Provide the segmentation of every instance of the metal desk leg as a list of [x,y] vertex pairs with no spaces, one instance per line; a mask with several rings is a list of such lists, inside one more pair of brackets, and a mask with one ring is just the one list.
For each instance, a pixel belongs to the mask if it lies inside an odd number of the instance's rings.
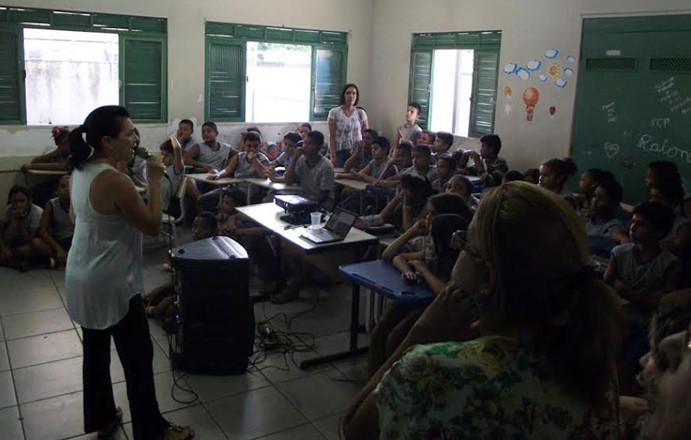
[[300,363],[300,369],[305,369],[316,365],[320,365],[326,363],[338,361],[353,356],[365,353],[368,351],[368,347],[358,348],[358,335],[360,327],[359,318],[360,286],[356,284],[352,284],[352,291],[351,314],[349,350],[345,352],[338,353],[306,360]]

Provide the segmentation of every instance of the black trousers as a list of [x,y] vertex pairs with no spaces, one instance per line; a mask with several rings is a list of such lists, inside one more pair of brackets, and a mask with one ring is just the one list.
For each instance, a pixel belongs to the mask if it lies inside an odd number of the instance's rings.
[[133,433],[136,440],[149,440],[161,437],[166,423],[161,414],[156,399],[152,365],[153,357],[153,348],[143,301],[141,295],[137,295],[130,300],[128,313],[122,320],[112,327],[101,330],[83,328],[83,344],[84,424],[85,432],[94,432],[105,428],[115,419],[116,411],[110,374],[110,340],[112,336],[125,373],[127,394],[132,416]]

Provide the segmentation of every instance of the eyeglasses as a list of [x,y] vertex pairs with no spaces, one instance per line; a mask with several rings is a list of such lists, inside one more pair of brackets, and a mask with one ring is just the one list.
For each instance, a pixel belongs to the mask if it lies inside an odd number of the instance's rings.
[[464,250],[467,246],[467,235],[465,230],[457,230],[452,234],[451,241],[451,246],[453,249]]
[[485,261],[483,257],[469,245],[468,240],[468,234],[467,230],[457,230],[452,234],[451,243],[451,247],[460,251],[466,252],[469,256],[475,260],[480,261]]

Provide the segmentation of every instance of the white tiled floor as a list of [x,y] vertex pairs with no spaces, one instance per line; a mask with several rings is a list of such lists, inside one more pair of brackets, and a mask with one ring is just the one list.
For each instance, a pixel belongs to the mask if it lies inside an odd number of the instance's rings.
[[[173,372],[168,361],[166,335],[157,321],[150,321],[155,353],[153,362],[159,406],[168,420],[195,428],[198,439],[339,439],[339,428],[345,410],[366,380],[366,355],[302,371],[296,366],[300,361],[312,357],[344,350],[347,346],[350,311],[350,286],[340,285],[323,287],[315,284],[302,292],[300,300],[279,306],[268,303],[255,305],[255,315],[257,322],[281,313],[292,319],[290,329],[280,315],[271,321],[276,328],[286,331],[306,332],[313,336],[302,335],[303,341],[315,346],[305,352],[287,356],[278,353],[256,354],[254,359],[259,361],[245,374],[230,376],[210,376]],[[22,274],[0,267],[0,436],[1,440],[68,439],[96,438],[93,434],[85,435],[82,430],[82,383],[81,374],[82,354],[80,329],[67,315],[64,298],[64,271],[39,269]],[[114,439],[133,439],[123,371],[113,350],[111,372],[116,401],[124,411],[124,424]],[[170,277],[160,269],[165,249],[150,247],[145,250],[145,287],[150,290]],[[180,384],[195,391],[200,399],[189,404],[190,395],[176,388],[175,399],[171,396],[174,380],[173,373]],[[361,345],[367,344],[367,335],[361,335]]]

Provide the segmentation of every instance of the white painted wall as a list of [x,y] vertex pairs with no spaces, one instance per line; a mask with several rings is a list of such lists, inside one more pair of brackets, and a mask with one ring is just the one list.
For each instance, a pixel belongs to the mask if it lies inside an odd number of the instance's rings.
[[[302,0],[298,1],[276,0],[260,0],[253,2],[238,0],[123,0],[116,2],[103,0],[15,0],[13,6],[164,17],[168,19],[168,115],[171,122],[183,118],[193,118],[201,122],[203,118],[204,70],[204,20],[234,23],[243,23],[342,31],[350,32],[347,81],[358,83],[364,98],[361,104],[368,106],[370,68],[372,33],[372,0]],[[0,126],[0,158],[40,155],[51,144],[48,127]],[[165,137],[172,124],[143,124],[139,126],[145,145],[156,148]],[[288,126],[262,123],[260,127],[268,140],[278,139],[278,132],[284,133]],[[222,138],[236,136],[244,124],[223,124],[219,127]],[[326,125],[316,124],[324,130]]]
[[[428,0],[422,4],[419,0],[374,0],[374,40],[372,48],[372,76],[368,89],[372,95],[367,97],[369,115],[380,128],[391,134],[403,121],[407,103],[411,37],[412,33],[431,32],[502,30],[500,70],[509,62],[525,63],[532,58],[544,59],[544,51],[553,48],[560,50],[559,61],[566,66],[564,58],[567,54],[579,55],[582,17],[607,16],[646,15],[669,13],[691,13],[691,3],[687,0],[515,0]],[[500,73],[495,131],[504,141],[503,155],[509,162],[510,167],[522,170],[535,166],[546,159],[568,155],[570,149],[571,129],[576,89],[576,75],[570,78],[567,87],[563,89],[533,80],[526,81]],[[534,110],[534,121],[527,123],[522,93],[529,86],[536,87],[540,93],[540,99]],[[511,101],[505,98],[503,91],[508,85],[513,92]],[[503,108],[508,102],[513,110],[507,115]],[[557,107],[553,119],[549,114],[549,106]]]
[[[169,21],[168,71],[169,79],[169,124],[140,125],[145,146],[156,147],[172,128],[176,119],[191,117],[201,122],[203,118],[204,64],[204,19],[220,21],[349,31],[348,80],[360,85],[362,106],[366,107],[373,126],[391,135],[403,120],[407,99],[410,44],[412,32],[503,30],[500,66],[513,61],[520,63],[542,56],[546,49],[558,48],[562,56],[579,53],[582,17],[674,13],[691,13],[689,0],[514,0],[429,0],[423,3],[416,0],[259,0],[251,4],[241,0],[122,0],[116,3],[103,0],[20,0],[21,6],[166,17]],[[569,154],[576,79],[572,77],[568,86],[563,89],[500,74],[496,124],[496,132],[502,136],[505,146],[502,153],[513,168],[524,169],[549,158]],[[0,126],[0,159],[40,154],[51,144],[46,127]],[[537,86],[541,95],[532,123],[526,123],[521,94],[527,86]],[[268,140],[276,139],[289,126],[260,125]],[[223,124],[220,128],[222,136],[235,137],[245,124]],[[512,111],[508,116],[503,110],[506,100],[502,92],[506,86],[513,88]],[[548,109],[556,106],[556,114],[550,119]]]

